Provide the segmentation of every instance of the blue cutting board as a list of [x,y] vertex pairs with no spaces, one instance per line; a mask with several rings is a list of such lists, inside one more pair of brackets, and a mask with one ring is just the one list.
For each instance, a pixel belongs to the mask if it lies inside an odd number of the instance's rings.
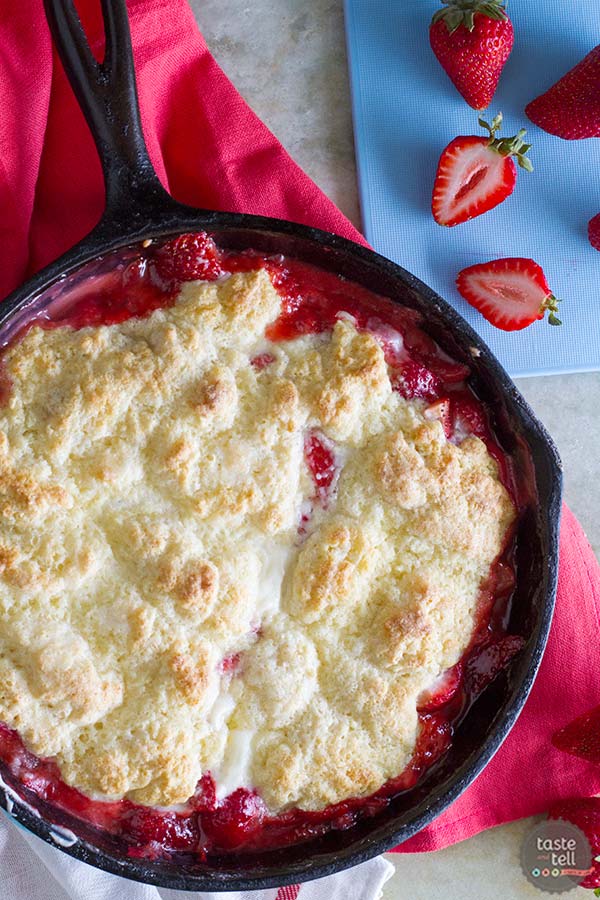
[[[502,111],[505,119],[504,135],[512,135],[521,127],[527,127],[535,173],[520,171],[516,191],[504,204],[484,216],[449,230],[436,225],[430,211],[432,185],[440,152],[458,134],[478,134],[477,113],[464,102],[436,60],[428,43],[428,25],[439,0],[344,0],[362,217],[366,237],[376,250],[410,270],[452,303],[473,325],[513,376],[596,370],[600,368],[600,254],[587,242],[587,223],[600,209],[600,139],[569,142],[547,134],[528,121],[523,108],[600,42],[599,0],[512,0],[509,10],[515,29],[515,45],[488,115]],[[517,333],[502,333],[489,324],[459,296],[453,280],[463,267],[503,256],[530,256],[543,266],[554,293],[562,299],[562,328],[552,328],[543,321]]]

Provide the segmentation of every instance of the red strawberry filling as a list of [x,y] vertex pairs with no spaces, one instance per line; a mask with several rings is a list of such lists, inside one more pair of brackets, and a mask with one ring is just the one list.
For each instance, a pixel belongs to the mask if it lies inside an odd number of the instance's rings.
[[148,807],[132,806],[120,817],[118,830],[129,845],[128,855],[136,857],[156,858],[180,851],[195,849],[198,845],[201,838],[196,817],[184,817],[173,812],[160,811]]
[[519,636],[508,635],[501,637],[490,638],[489,642],[478,648],[476,653],[471,656],[465,663],[463,676],[466,690],[473,696],[480,694],[507,665],[510,660],[523,648],[525,641]]
[[214,848],[231,850],[248,843],[260,830],[267,813],[265,805],[256,793],[240,788],[226,798],[210,816],[201,816],[200,820],[203,834]]

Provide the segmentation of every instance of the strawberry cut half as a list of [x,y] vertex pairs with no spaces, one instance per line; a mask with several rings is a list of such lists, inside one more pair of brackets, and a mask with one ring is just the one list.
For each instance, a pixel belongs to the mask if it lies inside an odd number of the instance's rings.
[[549,311],[548,323],[552,325],[561,325],[557,315],[559,300],[551,292],[542,268],[533,260],[524,258],[504,258],[468,267],[460,272],[456,282],[460,294],[492,324],[498,328],[507,331],[520,330],[545,317],[545,311]]
[[600,765],[600,705],[580,716],[552,736],[552,744],[558,749],[569,754],[583,759],[596,765]]
[[437,223],[444,226],[453,227],[483,214],[499,205],[513,193],[517,179],[517,169],[512,156],[516,158],[520,166],[530,172],[534,168],[526,154],[531,147],[523,141],[525,132],[522,128],[515,137],[502,139],[495,137],[502,123],[502,115],[498,114],[490,125],[482,119],[478,121],[489,133],[489,137],[469,136],[456,137],[444,150],[439,161],[432,197],[432,212]]

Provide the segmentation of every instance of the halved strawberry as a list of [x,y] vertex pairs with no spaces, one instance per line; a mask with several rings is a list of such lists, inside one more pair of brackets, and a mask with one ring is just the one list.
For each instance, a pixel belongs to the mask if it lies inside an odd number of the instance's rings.
[[517,170],[512,157],[516,158],[519,166],[529,172],[533,170],[532,162],[526,155],[531,146],[524,142],[525,130],[521,129],[515,137],[500,139],[495,136],[502,123],[502,114],[498,114],[490,124],[479,118],[480,125],[488,131],[489,137],[469,136],[456,137],[444,150],[439,162],[433,190],[432,205],[433,216],[438,224],[451,227],[479,216],[497,206],[513,193],[517,178]]
[[558,749],[564,752],[581,758],[589,762],[600,765],[600,705],[580,716],[552,736],[552,744]]
[[557,315],[559,300],[551,292],[542,268],[533,260],[524,258],[504,258],[468,267],[459,273],[456,283],[460,294],[489,321],[498,328],[507,331],[519,330],[544,317],[545,311],[549,311],[548,323],[552,325],[561,325]]
[[199,232],[190,234],[183,234],[167,242],[156,250],[154,261],[156,272],[163,281],[169,284],[197,280],[215,280],[223,274],[219,261],[217,248],[212,238],[205,232]]

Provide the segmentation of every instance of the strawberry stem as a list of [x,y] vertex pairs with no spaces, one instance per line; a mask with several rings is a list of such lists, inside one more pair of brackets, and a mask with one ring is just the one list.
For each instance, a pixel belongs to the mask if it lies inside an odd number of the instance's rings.
[[542,306],[542,310],[549,310],[548,323],[553,326],[559,326],[563,324],[556,314],[558,311],[558,304],[562,301],[551,293],[545,300]]
[[451,35],[462,25],[471,33],[475,28],[475,15],[480,14],[497,21],[506,21],[508,17],[505,11],[505,0],[441,0],[446,8],[438,10],[433,16],[432,25],[441,20],[445,22]]
[[527,154],[533,145],[525,143],[524,138],[526,134],[526,130],[521,128],[515,136],[508,138],[497,138],[496,135],[502,125],[503,119],[502,113],[499,113],[492,121],[491,126],[487,121],[482,118],[478,120],[481,127],[487,130],[490,136],[489,147],[505,157],[515,157],[520,167],[529,172],[533,172],[533,165]]

